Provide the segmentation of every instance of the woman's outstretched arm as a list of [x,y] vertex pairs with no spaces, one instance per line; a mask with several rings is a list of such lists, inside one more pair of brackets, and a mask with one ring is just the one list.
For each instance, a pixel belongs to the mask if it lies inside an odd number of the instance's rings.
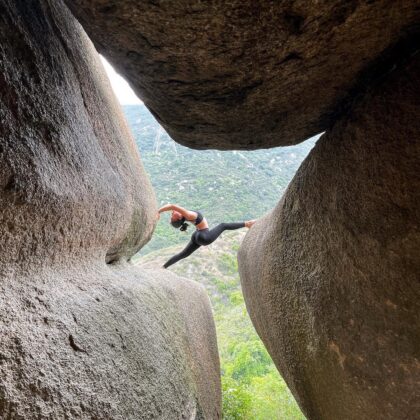
[[186,220],[195,220],[197,217],[197,213],[192,211],[187,210],[180,206],[173,204],[167,204],[163,206],[158,210],[158,213],[160,213],[168,211],[176,211],[183,215],[183,218],[184,216]]

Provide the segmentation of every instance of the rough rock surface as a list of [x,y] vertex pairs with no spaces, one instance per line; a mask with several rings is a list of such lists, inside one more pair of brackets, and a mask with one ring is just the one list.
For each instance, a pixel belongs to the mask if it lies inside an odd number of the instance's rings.
[[29,275],[2,279],[0,286],[0,317],[2,324],[0,334],[0,419],[62,419],[66,418],[91,419],[220,419],[220,403],[219,364],[213,318],[207,295],[202,287],[168,272],[141,270],[135,268],[117,269],[113,266],[90,265],[82,270],[78,267],[46,269]]
[[420,411],[420,396],[417,389],[420,379],[420,289],[419,284],[420,262],[420,141],[419,97],[420,85],[420,58],[418,54],[389,74],[383,85],[370,90],[359,104],[320,139],[297,173],[277,207],[254,226],[245,238],[239,253],[239,267],[247,307],[258,332],[303,410],[309,419],[415,419]]
[[0,0],[0,256],[0,419],[47,419],[82,418],[89,419],[218,418],[220,411],[219,365],[214,326],[208,299],[200,286],[162,271],[149,272],[131,267],[125,262],[150,238],[155,222],[156,203],[149,181],[142,167],[135,145],[93,46],[80,26],[61,1],[26,1]]
[[43,261],[88,257],[88,253],[109,260],[127,259],[148,241],[153,231],[156,205],[153,191],[140,161],[137,149],[95,50],[86,35],[67,10],[67,17],[55,19],[54,13],[61,14],[61,9],[68,10],[60,3],[52,2],[51,10],[45,2],[32,1],[27,2],[1,1],[0,97],[1,101],[0,116],[1,153],[0,180],[0,205],[3,222],[0,226],[2,263],[36,264]]
[[313,2],[302,0],[273,1],[237,0],[226,2],[202,2],[186,0],[161,1],[115,0],[66,0],[101,53],[123,74],[159,121],[176,141],[193,148],[250,149],[296,143],[329,128],[363,84],[369,84],[382,71],[388,50],[413,31],[420,18],[420,10],[417,0],[386,0],[374,1],[344,0],[324,0]]

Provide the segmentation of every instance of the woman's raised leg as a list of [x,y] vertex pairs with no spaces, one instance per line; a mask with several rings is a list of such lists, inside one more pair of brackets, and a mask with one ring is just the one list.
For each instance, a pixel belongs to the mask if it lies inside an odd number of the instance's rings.
[[186,258],[199,248],[200,246],[191,240],[184,249],[179,253],[169,259],[162,267],[167,268],[182,259]]
[[213,228],[208,231],[198,231],[199,233],[196,239],[201,245],[208,245],[215,241],[225,230],[234,230],[239,229],[245,227],[245,222],[237,222],[235,223],[222,223]]

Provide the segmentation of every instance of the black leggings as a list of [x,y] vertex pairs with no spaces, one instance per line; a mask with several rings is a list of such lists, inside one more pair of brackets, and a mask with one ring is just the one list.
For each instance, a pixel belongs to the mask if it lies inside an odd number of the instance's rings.
[[216,240],[220,236],[223,231],[228,230],[233,230],[245,227],[245,222],[240,222],[238,223],[222,223],[218,225],[214,228],[210,230],[208,229],[196,230],[193,234],[190,241],[187,245],[182,251],[171,258],[165,263],[163,267],[166,268],[176,263],[176,262],[189,256],[201,246],[205,246],[210,244]]

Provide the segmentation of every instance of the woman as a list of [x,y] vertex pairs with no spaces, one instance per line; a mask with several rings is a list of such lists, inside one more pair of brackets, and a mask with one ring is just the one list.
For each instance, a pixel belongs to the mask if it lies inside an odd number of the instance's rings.
[[233,230],[245,227],[249,228],[256,222],[253,220],[236,223],[221,223],[214,228],[209,230],[208,224],[206,220],[200,212],[187,210],[177,205],[172,204],[168,204],[158,209],[158,220],[161,212],[172,211],[171,219],[170,222],[173,227],[178,228],[182,231],[186,230],[188,226],[187,222],[194,223],[196,230],[193,234],[190,241],[185,248],[185,249],[168,260],[163,267],[166,268],[172,265],[178,261],[189,256],[201,246],[205,246],[210,244],[216,240],[224,230]]

